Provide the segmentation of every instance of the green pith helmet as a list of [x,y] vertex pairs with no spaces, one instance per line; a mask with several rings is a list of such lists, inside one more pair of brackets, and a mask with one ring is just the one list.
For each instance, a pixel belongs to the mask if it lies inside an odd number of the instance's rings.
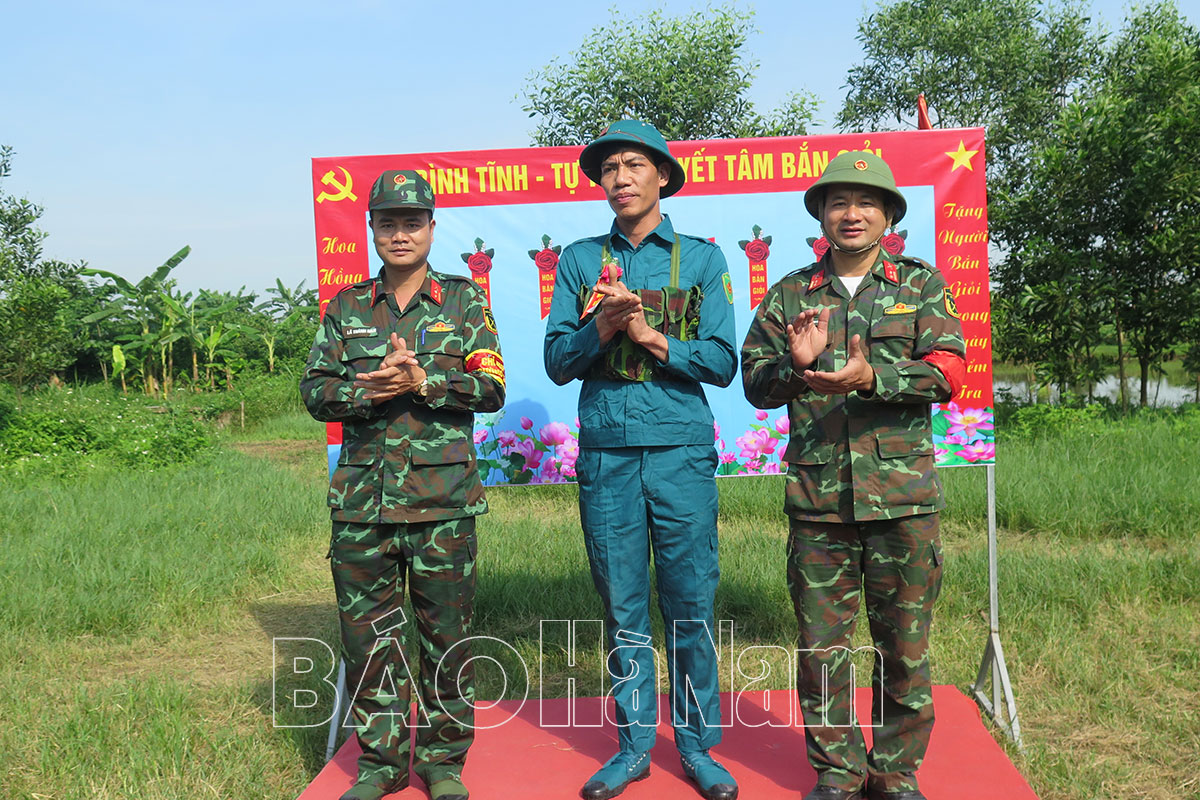
[[851,151],[840,154],[831,160],[819,178],[805,193],[804,203],[811,216],[821,222],[819,204],[830,184],[852,184],[868,186],[879,189],[889,196],[895,208],[895,215],[890,223],[895,224],[905,216],[907,205],[905,199],[898,189],[891,169],[881,157],[868,151]]
[[596,184],[600,185],[600,167],[603,159],[613,151],[613,144],[635,144],[658,155],[670,165],[670,174],[667,184],[660,189],[660,198],[668,197],[679,191],[685,183],[685,174],[683,168],[671,154],[664,138],[654,126],[640,120],[626,119],[612,124],[583,150],[579,158],[580,167],[586,176]]
[[435,196],[429,183],[414,170],[385,170],[378,178],[373,185],[369,199],[368,209],[372,211],[384,209],[407,208],[424,209],[433,212],[435,204]]

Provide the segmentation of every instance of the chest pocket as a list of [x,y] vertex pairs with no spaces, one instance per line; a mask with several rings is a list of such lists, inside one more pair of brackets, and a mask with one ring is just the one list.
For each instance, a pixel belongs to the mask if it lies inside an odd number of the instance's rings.
[[345,339],[343,343],[343,349],[342,362],[352,365],[353,372],[373,371],[386,354],[388,346],[387,340],[370,337]]
[[418,341],[414,349],[418,363],[422,368],[427,370],[432,369],[441,372],[464,372],[464,361],[465,355],[460,337],[452,333],[436,334],[427,332],[423,342]]
[[916,335],[916,312],[903,314],[885,315],[874,321],[871,327],[871,356],[878,359],[894,361],[912,359]]

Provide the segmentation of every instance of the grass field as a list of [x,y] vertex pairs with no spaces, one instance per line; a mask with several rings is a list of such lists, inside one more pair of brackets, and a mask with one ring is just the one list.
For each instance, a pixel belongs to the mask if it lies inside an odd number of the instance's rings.
[[[13,798],[293,798],[322,765],[324,729],[272,727],[272,638],[302,636],[337,641],[326,554],[329,532],[324,504],[325,456],[318,426],[291,413],[226,441],[223,449],[190,465],[155,471],[98,470],[76,476],[0,481],[0,645],[6,655],[0,667],[0,793]],[[1195,761],[1200,745],[1200,598],[1200,425],[1193,421],[1148,420],[1066,437],[1001,442],[997,472],[1001,534],[1002,630],[1028,748],[1013,761],[1044,799],[1200,797]],[[491,490],[492,513],[481,521],[476,632],[504,639],[535,665],[541,618],[598,619],[602,614],[588,576],[572,486]],[[791,645],[794,623],[783,580],[784,523],[781,478],[722,479],[720,618],[735,621],[735,645]],[[950,506],[943,519],[947,569],[933,634],[934,680],[964,688],[974,680],[988,629],[981,615],[987,604],[984,470],[963,468],[942,471]],[[566,670],[550,636],[546,694],[562,693]],[[481,670],[479,697],[495,697],[501,676]],[[776,664],[774,687],[787,686],[786,669]]]

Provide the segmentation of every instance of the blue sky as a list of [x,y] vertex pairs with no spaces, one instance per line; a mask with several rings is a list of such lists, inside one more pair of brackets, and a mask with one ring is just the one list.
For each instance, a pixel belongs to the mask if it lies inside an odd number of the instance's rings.
[[[137,279],[187,243],[192,255],[174,273],[182,288],[248,289],[260,293],[279,276],[289,285],[316,282],[309,160],[313,157],[528,146],[531,123],[517,96],[531,72],[575,49],[590,30],[610,19],[605,6],[526,2],[328,2],[171,4],[156,2],[67,3],[50,1],[6,7],[0,63],[0,143],[15,147],[14,172],[2,189],[44,205],[45,256],[80,261]],[[806,3],[765,0],[751,4],[759,31],[749,44],[760,65],[751,97],[762,112],[774,108],[790,91],[811,90],[822,100],[816,132],[827,132],[843,98],[846,71],[862,57],[855,37],[857,20],[876,4]],[[634,16],[656,7],[682,14],[701,5],[693,2],[626,0],[621,13]],[[1127,3],[1101,0],[1090,3],[1093,14],[1111,29],[1119,28]],[[1200,0],[1182,0],[1179,7],[1193,22],[1200,18]],[[607,226],[606,209],[597,208],[597,227]]]

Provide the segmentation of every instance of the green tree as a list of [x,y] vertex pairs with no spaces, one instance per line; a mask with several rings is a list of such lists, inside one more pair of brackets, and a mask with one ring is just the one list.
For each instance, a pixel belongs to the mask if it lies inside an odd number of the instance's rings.
[[1091,72],[1103,37],[1093,31],[1080,3],[1054,4],[1037,0],[899,0],[882,6],[859,21],[857,38],[864,50],[864,61],[850,69],[847,78],[848,94],[835,122],[842,131],[866,131],[916,127],[916,100],[924,92],[933,124],[939,127],[987,127],[988,175],[994,197],[998,184],[1007,185],[1013,168],[1024,162],[1033,146],[1040,141],[1081,80]]
[[[1002,293],[1014,297],[1029,287],[1046,287],[1070,274],[1100,302],[1089,311],[1114,324],[1121,378],[1127,350],[1140,363],[1140,403],[1147,404],[1149,378],[1186,338],[1200,313],[1200,233],[1194,221],[1200,216],[1200,33],[1182,18],[1173,3],[1159,3],[1132,15],[1104,57],[1100,71],[1058,118],[1045,142],[1031,155],[1029,179],[1010,197],[1010,215],[1000,223],[1010,250],[996,270]],[[1025,314],[1024,323],[1038,325],[1037,314]]]
[[54,282],[36,276],[19,275],[8,279],[0,305],[0,378],[13,383],[18,391],[46,380],[53,374],[64,369],[72,360],[65,304],[70,297],[68,290]]
[[531,139],[538,146],[585,144],[601,133],[609,123],[628,116],[652,123],[669,140],[805,134],[813,118],[817,100],[810,94],[792,93],[780,108],[765,116],[757,112],[746,95],[759,64],[745,53],[748,36],[753,32],[752,13],[723,5],[674,18],[657,9],[640,18],[622,18],[614,8],[610,22],[595,28],[565,61],[554,59],[546,67],[531,74],[523,90],[524,110],[539,121]]

